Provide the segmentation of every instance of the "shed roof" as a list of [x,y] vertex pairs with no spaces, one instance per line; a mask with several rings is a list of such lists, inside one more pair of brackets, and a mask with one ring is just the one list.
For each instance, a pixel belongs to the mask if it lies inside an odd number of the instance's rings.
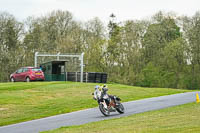
[[49,63],[56,64],[61,64],[69,61],[67,60],[51,60],[53,61],[44,62],[46,63],[41,63],[41,65]]

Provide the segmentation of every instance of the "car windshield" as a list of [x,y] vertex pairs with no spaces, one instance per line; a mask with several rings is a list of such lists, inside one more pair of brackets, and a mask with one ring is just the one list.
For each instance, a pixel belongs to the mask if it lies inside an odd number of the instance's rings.
[[37,68],[31,68],[33,69],[31,70],[36,72],[37,71],[41,71],[41,69]]

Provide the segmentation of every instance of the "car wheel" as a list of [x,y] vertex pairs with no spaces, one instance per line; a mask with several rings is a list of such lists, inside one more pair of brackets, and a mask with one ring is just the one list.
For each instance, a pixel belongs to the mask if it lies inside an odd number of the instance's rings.
[[30,82],[30,78],[28,76],[26,79],[26,82]]
[[11,80],[11,82],[15,82],[14,78],[13,77],[9,80]]

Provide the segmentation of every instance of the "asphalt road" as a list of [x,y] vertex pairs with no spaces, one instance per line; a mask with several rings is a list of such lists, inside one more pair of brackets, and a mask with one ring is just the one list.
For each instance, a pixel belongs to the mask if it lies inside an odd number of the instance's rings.
[[107,117],[104,117],[101,113],[98,108],[87,109],[85,110],[70,113],[58,115],[54,116],[26,122],[0,127],[0,133],[37,133],[41,131],[43,131],[55,129],[64,126],[79,125],[91,122],[104,120],[105,119],[117,118],[134,114],[153,110],[156,110],[168,107],[173,106],[179,105],[196,101],[196,92],[187,92],[189,93],[184,93],[172,95],[158,97],[150,98],[123,103],[123,104],[125,108],[125,113],[123,114],[119,114],[116,112],[111,113],[111,116]]

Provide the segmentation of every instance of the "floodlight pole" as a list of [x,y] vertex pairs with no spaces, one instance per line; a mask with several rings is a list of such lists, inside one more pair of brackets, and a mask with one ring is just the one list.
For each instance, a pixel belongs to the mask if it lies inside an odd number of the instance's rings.
[[37,66],[37,58],[38,52],[35,52],[35,63],[34,64],[36,68]]
[[80,57],[81,62],[80,66],[81,64],[81,72],[80,81],[83,82],[83,68],[84,64],[83,63],[83,59],[84,53],[82,53]]
[[60,53],[61,52],[57,53],[57,59],[59,62],[59,57]]

